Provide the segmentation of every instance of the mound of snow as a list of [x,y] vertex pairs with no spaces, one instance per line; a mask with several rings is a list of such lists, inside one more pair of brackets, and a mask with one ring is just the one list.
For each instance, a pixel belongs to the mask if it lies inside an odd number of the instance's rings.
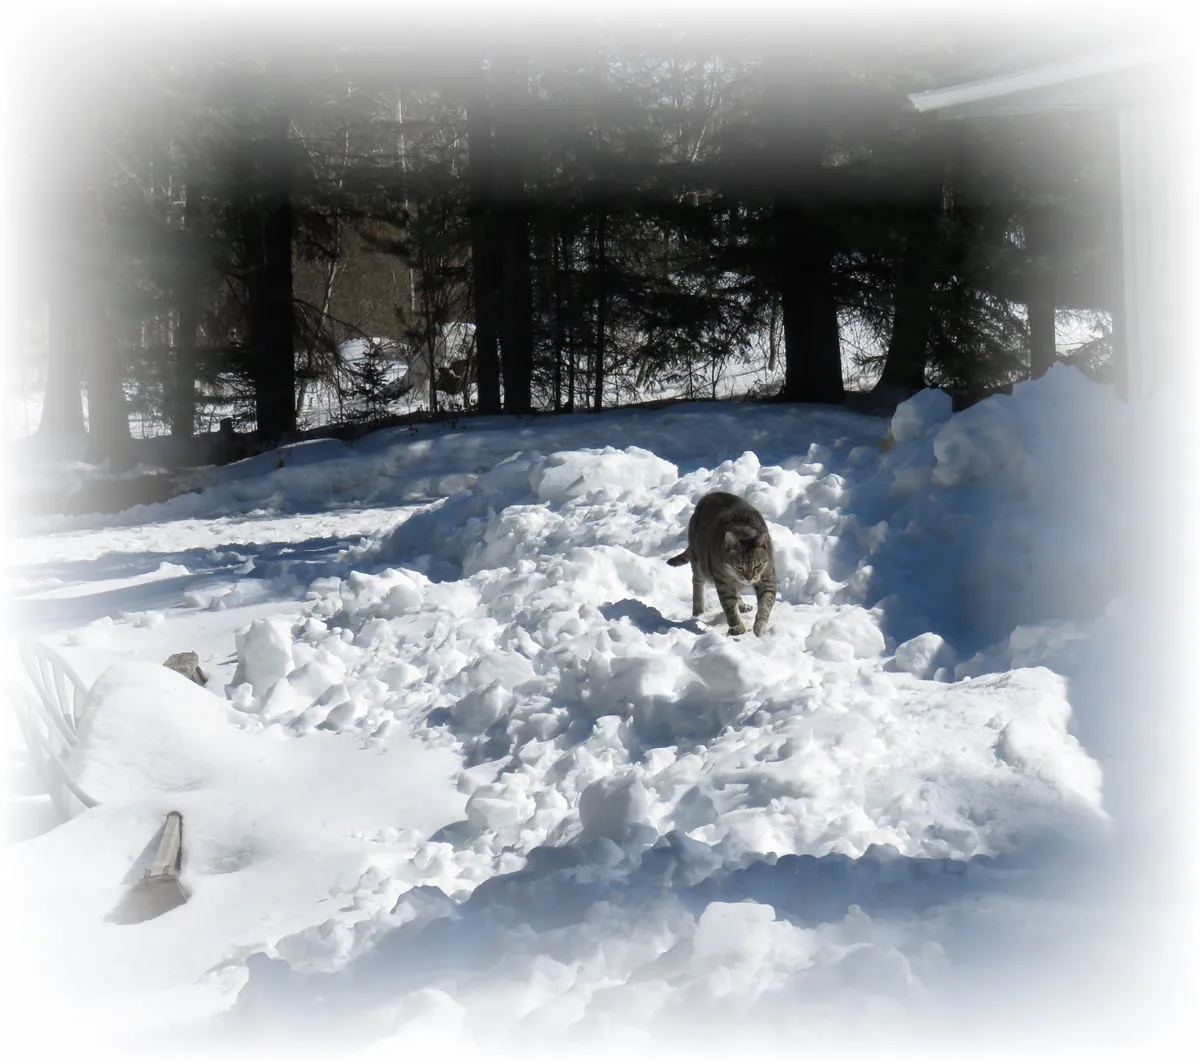
[[239,716],[226,702],[171,669],[139,663],[124,663],[109,668],[97,680],[89,694],[89,707],[80,725],[78,742],[68,766],[78,786],[102,804],[126,805],[155,792],[192,790],[231,781],[255,766],[257,745],[241,728]]
[[891,419],[890,432],[894,442],[909,442],[922,437],[932,428],[945,423],[952,415],[952,398],[948,392],[927,387],[898,405]]
[[953,487],[994,477],[1002,474],[1009,478],[1017,490],[1027,490],[1032,483],[1034,469],[1021,436],[1022,424],[1020,419],[1011,415],[1007,407],[994,398],[981,402],[962,412],[938,431],[933,443],[935,461],[931,482],[941,487]]
[[930,678],[940,669],[953,664],[953,652],[939,634],[926,632],[897,646],[894,657],[895,666],[899,669],[924,679]]
[[857,562],[867,579],[866,603],[884,601],[883,629],[899,643],[930,631],[944,638],[962,657],[1006,636],[1016,626],[1051,618],[1078,619],[1096,616],[1113,596],[1130,587],[1120,579],[1129,568],[1122,558],[1136,537],[1137,504],[1114,502],[1114,485],[1138,481],[1130,462],[1137,450],[1132,440],[1140,428],[1134,410],[1072,368],[1057,364],[1042,379],[1016,385],[1011,395],[997,394],[896,445],[881,459],[877,473],[858,485],[854,504],[864,522],[887,524]]
[[[238,1000],[231,1018],[287,1025],[306,1038],[338,1027],[406,1049],[416,1040],[471,1045],[571,1034],[606,1044],[771,1027],[793,1046],[824,1029],[868,1023],[884,1031],[960,978],[973,955],[1024,931],[1054,946],[1053,916],[1024,895],[1048,852],[1109,833],[1100,768],[1076,734],[1072,698],[1097,692],[1079,668],[1063,677],[1064,659],[1083,667],[1084,616],[1111,591],[1130,526],[1103,518],[1131,450],[1128,420],[1104,388],[1060,370],[947,419],[944,397],[927,391],[896,411],[891,450],[878,450],[879,424],[830,410],[741,409],[556,420],[542,427],[475,420],[463,430],[389,432],[303,469],[277,468],[217,487],[205,503],[288,507],[380,503],[372,529],[329,543],[318,526],[288,539],[328,551],[286,616],[256,617],[240,635],[228,703],[160,668],[108,674],[72,767],[110,801],[20,851],[45,878],[88,855],[88,874],[62,915],[48,899],[31,914],[100,944],[88,975],[136,975],[158,988],[203,983],[212,1011]],[[730,638],[710,588],[707,614],[692,617],[690,571],[664,563],[681,548],[694,504],[713,488],[742,494],[765,514],[775,543],[779,595],[766,636]],[[158,956],[146,966],[119,934],[95,929],[171,807],[186,815],[188,906],[144,929]],[[265,557],[238,557],[246,575]]]
[[643,449],[632,447],[622,450],[606,447],[602,450],[583,450],[549,455],[531,474],[531,484],[539,500],[563,502],[594,493],[613,500],[673,484],[677,477],[677,470],[672,464]]
[[278,619],[269,618],[254,621],[245,632],[239,633],[236,640],[238,663],[232,682],[234,686],[248,684],[253,692],[261,698],[278,681],[290,673],[293,666],[292,639],[290,624]]
[[859,607],[840,608],[835,614],[815,622],[805,641],[806,649],[819,657],[834,661],[871,658],[882,654],[885,648],[885,641],[871,613]]

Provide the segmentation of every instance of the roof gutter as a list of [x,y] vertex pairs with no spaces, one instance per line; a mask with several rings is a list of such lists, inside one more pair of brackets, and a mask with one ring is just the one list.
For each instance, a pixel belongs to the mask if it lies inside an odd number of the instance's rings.
[[912,94],[907,97],[918,112],[950,112],[945,115],[984,113],[987,108],[976,108],[971,105],[1013,97],[1030,96],[1044,90],[1116,74],[1122,74],[1159,63],[1163,57],[1159,49],[1142,48],[1135,51],[1128,50],[1096,54],[1040,66],[980,80],[972,81]]

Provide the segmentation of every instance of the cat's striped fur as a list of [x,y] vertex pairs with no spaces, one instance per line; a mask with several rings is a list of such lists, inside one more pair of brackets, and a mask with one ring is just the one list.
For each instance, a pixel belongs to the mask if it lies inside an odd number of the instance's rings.
[[732,494],[717,491],[707,494],[698,502],[689,522],[687,550],[666,561],[673,566],[691,562],[693,589],[693,618],[704,612],[706,581],[714,584],[732,636],[746,632],[738,607],[738,596],[743,585],[753,585],[757,596],[757,610],[753,627],[754,633],[760,636],[765,632],[777,591],[771,538],[763,516],[747,501]]

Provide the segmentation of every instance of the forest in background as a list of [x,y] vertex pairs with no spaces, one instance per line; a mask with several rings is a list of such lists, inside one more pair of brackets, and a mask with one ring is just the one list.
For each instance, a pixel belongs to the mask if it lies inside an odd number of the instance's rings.
[[[980,23],[865,35],[790,26],[787,32],[669,29],[632,35],[598,18],[561,35],[406,32],[400,23],[283,46],[251,34],[233,44],[218,34],[188,48],[132,46],[78,65],[69,88],[48,91],[24,163],[23,235],[38,251],[20,276],[17,346],[45,389],[38,438],[85,441],[91,459],[122,463],[133,423],[184,439],[209,432],[225,416],[261,448],[297,437],[310,388],[333,390],[345,421],[384,422],[402,397],[428,414],[598,410],[667,386],[685,397],[711,397],[723,365],[761,361],[778,383],[749,397],[838,404],[846,397],[846,356],[883,390],[903,396],[927,384],[974,395],[1043,373],[1057,357],[1105,379],[1120,332],[1118,172],[1113,115],[1069,112],[965,122],[917,114],[907,94],[1068,54],[1095,42],[1082,33],[1005,46]],[[1092,315],[1098,337],[1065,354],[1055,350],[1055,319],[1066,313]]]

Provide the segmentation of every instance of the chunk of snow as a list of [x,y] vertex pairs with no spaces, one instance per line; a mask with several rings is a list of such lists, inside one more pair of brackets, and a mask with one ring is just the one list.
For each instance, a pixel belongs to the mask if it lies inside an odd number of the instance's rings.
[[805,641],[805,647],[818,656],[834,661],[871,658],[882,654],[885,649],[885,639],[871,613],[860,607],[851,606],[838,609],[832,616],[820,619],[814,624]]
[[288,675],[293,667],[291,624],[279,619],[264,618],[253,621],[248,628],[237,636],[238,665],[232,679],[232,685],[249,684],[256,695],[263,696],[273,686]]
[[928,433],[930,429],[946,422],[952,415],[952,398],[945,390],[927,388],[920,391],[897,406],[891,419],[890,432],[894,441],[898,443],[913,441]]
[[930,678],[939,668],[953,666],[953,653],[942,637],[935,633],[926,632],[899,645],[896,649],[894,659],[896,668],[921,678]]
[[674,465],[650,452],[635,446],[620,450],[608,446],[601,450],[583,450],[549,455],[531,474],[530,482],[539,500],[562,502],[594,492],[613,499],[670,485],[676,480],[678,472]]

